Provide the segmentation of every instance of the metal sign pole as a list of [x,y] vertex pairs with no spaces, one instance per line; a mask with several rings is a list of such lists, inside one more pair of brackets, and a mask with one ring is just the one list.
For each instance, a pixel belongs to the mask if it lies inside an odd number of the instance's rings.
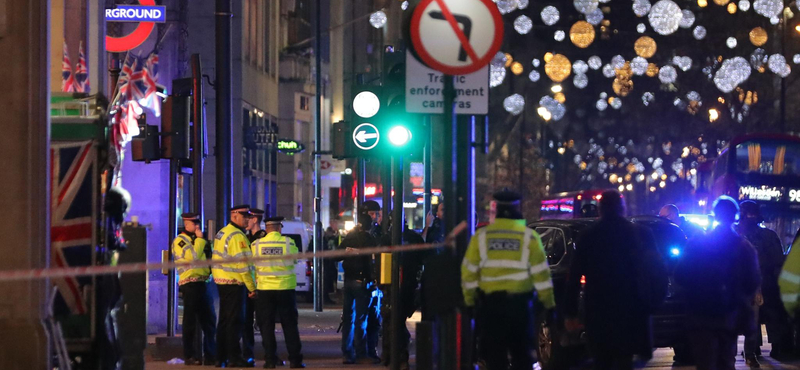
[[[450,233],[455,227],[457,223],[457,190],[456,167],[457,163],[456,156],[457,152],[456,135],[456,118],[454,104],[456,92],[454,85],[454,77],[450,75],[445,75],[443,94],[445,111],[443,120],[444,128],[443,132],[444,142],[444,188],[447,192],[443,194],[445,209],[444,218],[446,233]],[[440,328],[439,359],[439,369],[446,370],[456,370],[458,361],[456,359],[457,348],[456,327],[454,318],[455,312],[443,314]]]
[[432,210],[432,138],[433,134],[432,123],[432,118],[430,115],[426,115],[422,118],[428,125],[428,134],[424,150],[423,162],[424,168],[424,212],[423,220],[426,220],[427,216]]
[[[400,363],[399,344],[403,337],[400,333],[401,331],[401,322],[402,302],[399,297],[400,293],[400,270],[402,254],[396,253],[392,255],[392,264],[391,269],[392,277],[390,290],[391,294],[390,301],[390,305],[391,309],[390,314],[391,335],[390,350],[390,370],[400,370]],[[392,214],[392,244],[399,247],[403,242],[404,217],[403,196],[404,184],[403,161],[402,155],[397,155],[393,157],[392,172],[393,170],[392,183],[394,192]]]
[[[315,147],[314,161],[315,173],[315,188],[314,211],[315,215],[314,232],[314,240],[313,245],[315,253],[322,251],[322,211],[321,207],[322,195],[321,172],[322,132],[322,125],[321,121],[322,117],[322,79],[321,56],[321,0],[317,0],[315,6],[315,45],[314,49],[316,74],[315,78],[316,82]],[[322,262],[320,258],[316,257],[313,260],[314,277],[313,278],[314,290],[313,294],[314,308],[314,312],[323,312]]]
[[[169,249],[169,262],[175,261],[171,246],[173,238],[177,237],[177,206],[176,202],[177,196],[177,188],[178,184],[177,180],[178,164],[178,159],[171,159],[169,173],[169,213],[168,217],[169,233],[168,243]],[[177,321],[177,285],[175,269],[170,269],[168,273],[168,285],[167,328],[167,336],[171,337],[176,335]]]

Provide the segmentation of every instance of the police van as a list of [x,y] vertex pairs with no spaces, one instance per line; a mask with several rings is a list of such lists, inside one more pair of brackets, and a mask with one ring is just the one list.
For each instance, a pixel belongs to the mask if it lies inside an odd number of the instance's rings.
[[[310,224],[302,221],[285,220],[283,223],[282,234],[287,237],[292,238],[300,253],[312,251],[312,242],[311,235],[313,235],[313,229]],[[313,290],[312,286],[313,278],[313,266],[311,260],[307,259],[298,259],[295,268],[295,272],[297,283],[296,291],[299,296],[309,301],[313,301]]]

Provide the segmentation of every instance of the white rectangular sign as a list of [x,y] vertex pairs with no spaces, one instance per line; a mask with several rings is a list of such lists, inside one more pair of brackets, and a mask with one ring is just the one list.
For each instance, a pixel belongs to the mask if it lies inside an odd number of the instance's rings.
[[[444,100],[443,96],[444,78],[443,74],[427,67],[417,60],[409,51],[406,55],[406,111],[412,113],[444,114]],[[455,114],[488,115],[489,80],[489,65],[472,74],[454,77],[454,84],[456,92],[455,105]]]

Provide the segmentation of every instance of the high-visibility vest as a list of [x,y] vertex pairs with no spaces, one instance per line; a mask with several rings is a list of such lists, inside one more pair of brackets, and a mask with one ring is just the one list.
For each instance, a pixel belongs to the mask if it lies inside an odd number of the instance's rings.
[[[196,238],[192,242],[192,237],[184,233],[180,233],[172,242],[172,253],[175,262],[182,263],[196,261],[202,261],[206,259],[204,252],[205,247],[207,243],[205,239],[201,238]],[[210,273],[209,267],[185,267],[177,269],[179,276],[179,280],[178,284],[181,285],[191,282],[204,282],[208,280]]]
[[[256,283],[258,290],[295,290],[297,285],[294,268],[296,263],[296,259],[290,259],[286,260],[266,260],[255,263]],[[278,232],[272,232],[252,243],[253,254],[257,257],[284,256],[298,253],[298,249],[292,239],[284,236]]]
[[800,296],[800,238],[796,238],[793,243],[790,252],[785,261],[778,281],[780,288],[781,295],[784,306],[787,312],[790,316],[794,317],[799,304],[798,299]]
[[[228,224],[218,232],[215,237],[212,256],[212,260],[217,261],[231,258],[250,257],[252,256],[247,237],[242,230],[232,224]],[[245,285],[250,292],[255,291],[255,283],[252,272],[252,266],[244,262],[238,262],[236,263],[223,263],[212,267],[212,272],[215,283],[222,285]]]
[[513,294],[532,292],[535,288],[538,293],[538,298],[547,309],[555,306],[553,287],[549,267],[541,240],[538,234],[524,225],[524,220],[497,219],[493,223],[476,232],[470,242],[462,264],[462,287],[466,304],[473,307],[478,289],[487,294],[501,291]]

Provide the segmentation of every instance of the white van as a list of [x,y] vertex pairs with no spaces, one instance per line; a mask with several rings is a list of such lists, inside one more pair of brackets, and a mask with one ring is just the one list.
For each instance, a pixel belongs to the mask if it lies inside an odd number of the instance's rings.
[[[302,221],[285,220],[283,223],[282,234],[293,239],[300,253],[307,252],[312,249],[312,241],[313,229],[310,224]],[[313,301],[313,290],[312,286],[313,278],[313,270],[311,261],[307,259],[298,259],[295,268],[295,272],[297,283],[296,291],[299,298],[308,301]]]

